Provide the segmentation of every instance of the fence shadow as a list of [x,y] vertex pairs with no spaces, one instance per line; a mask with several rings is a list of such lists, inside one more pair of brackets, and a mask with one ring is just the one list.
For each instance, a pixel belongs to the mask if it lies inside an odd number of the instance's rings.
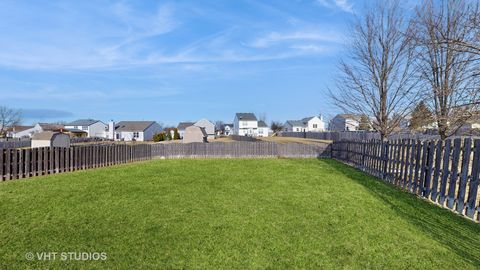
[[324,160],[324,162],[328,162],[336,171],[340,172],[352,180],[366,188],[371,194],[380,199],[392,209],[394,210],[397,215],[411,224],[438,242],[444,245],[457,254],[476,265],[480,265],[480,225],[461,217],[450,211],[439,207],[421,199],[412,194],[405,192],[394,186],[384,182],[382,180],[366,174],[357,169],[348,166],[334,160]]

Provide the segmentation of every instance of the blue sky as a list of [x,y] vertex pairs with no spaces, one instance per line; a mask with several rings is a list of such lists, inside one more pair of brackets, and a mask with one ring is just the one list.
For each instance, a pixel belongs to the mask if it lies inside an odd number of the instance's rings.
[[294,119],[317,114],[332,115],[339,111],[329,103],[325,88],[333,83],[337,62],[343,51],[349,21],[360,4],[351,0],[219,1],[35,1],[3,0],[0,5],[0,105],[22,109],[24,113],[24,123],[74,120],[78,118],[94,118],[104,120],[155,120],[172,126],[180,121],[195,120],[202,118],[232,122],[235,112],[265,113],[268,121]]

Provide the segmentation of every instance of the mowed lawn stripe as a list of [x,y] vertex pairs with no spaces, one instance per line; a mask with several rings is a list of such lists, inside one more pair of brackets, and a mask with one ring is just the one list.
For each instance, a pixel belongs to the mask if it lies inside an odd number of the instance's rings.
[[[450,268],[474,269],[480,265],[480,226],[335,161],[311,159],[217,159],[185,160],[159,160],[9,182],[0,183],[0,268],[31,267],[61,268],[68,266],[79,268],[196,268],[200,269],[291,268],[393,268],[441,269]],[[107,252],[107,261],[26,261],[24,253],[29,252]]]

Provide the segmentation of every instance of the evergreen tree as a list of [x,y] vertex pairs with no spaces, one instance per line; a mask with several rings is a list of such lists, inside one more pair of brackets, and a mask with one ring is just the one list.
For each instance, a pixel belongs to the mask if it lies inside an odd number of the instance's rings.
[[359,126],[358,130],[369,131],[371,128],[370,120],[367,115],[362,115],[360,119]]
[[420,101],[416,106],[412,112],[411,117],[409,128],[412,130],[417,131],[422,130],[433,122],[433,118],[432,113],[428,108],[423,101]]

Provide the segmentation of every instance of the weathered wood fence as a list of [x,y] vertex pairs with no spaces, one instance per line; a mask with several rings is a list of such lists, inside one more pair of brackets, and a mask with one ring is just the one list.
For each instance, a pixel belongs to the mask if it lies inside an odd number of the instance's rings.
[[331,157],[331,147],[329,143],[315,144],[303,144],[293,143],[281,144],[273,142],[229,142],[227,143],[200,143],[178,144],[158,144],[152,145],[152,156],[159,158],[219,158],[266,157]]
[[477,221],[480,217],[479,198],[480,156],[480,139],[464,138],[466,139],[456,138],[458,139],[441,141],[399,140],[382,142],[378,141],[340,141],[332,143],[332,157],[356,167],[370,174],[378,177],[403,189],[448,208]]
[[152,159],[150,145],[116,145],[101,145],[73,146],[69,148],[46,147],[42,148],[16,149],[0,149],[0,180],[5,180],[25,178],[42,175],[81,170],[137,161]]
[[233,140],[236,141],[253,142],[255,142],[259,140],[253,137],[248,136],[232,135],[228,136]]
[[13,139],[13,140],[0,141],[0,149],[3,148],[19,148],[30,147],[31,145],[31,141],[30,139],[26,139],[18,140]]
[[283,132],[279,133],[279,136],[284,137],[291,137],[311,139],[336,141],[343,140],[363,140],[380,139],[380,135],[376,132],[356,131],[335,132],[331,132],[325,131],[327,132]]
[[227,143],[153,144],[139,144],[135,145],[119,144],[78,145],[67,148],[46,147],[42,148],[14,149],[0,149],[0,181],[32,177],[35,176],[88,169],[157,158],[205,158],[228,157],[234,158],[249,157],[331,157],[331,148],[329,144],[323,144],[309,145],[292,143],[288,144],[280,144],[269,142],[233,142]]

